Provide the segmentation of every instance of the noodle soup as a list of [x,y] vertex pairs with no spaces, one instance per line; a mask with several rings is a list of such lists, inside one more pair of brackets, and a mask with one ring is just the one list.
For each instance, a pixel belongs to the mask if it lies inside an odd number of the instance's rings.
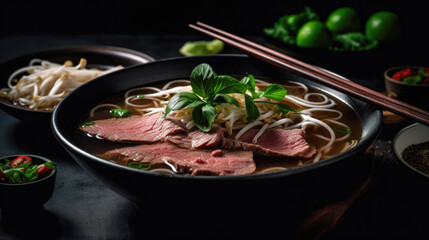
[[[283,170],[301,166],[324,160],[346,151],[355,146],[361,138],[361,123],[353,109],[340,100],[322,91],[307,86],[298,82],[290,82],[282,84],[287,91],[286,95],[279,103],[289,106],[296,111],[284,112],[279,112],[272,104],[256,103],[260,114],[259,118],[253,121],[246,121],[246,112],[242,109],[245,104],[244,98],[238,94],[229,94],[239,102],[240,107],[228,105],[217,106],[217,115],[212,125],[212,131],[218,128],[226,128],[226,138],[236,139],[250,129],[257,129],[259,135],[278,129],[290,130],[295,129],[301,129],[305,131],[305,139],[318,150],[309,158],[272,156],[267,156],[256,153],[253,158],[256,166],[254,173],[260,173]],[[161,83],[157,85],[135,88],[108,99],[91,110],[82,122],[90,122],[113,117],[108,113],[112,109],[128,109],[132,115],[148,116],[164,112],[169,100],[176,94],[180,92],[193,92],[189,80],[181,79]],[[107,141],[100,138],[96,135],[89,136],[81,131],[77,131],[76,137],[80,147],[92,154],[103,157],[106,152],[136,145],[128,143]],[[185,109],[169,113],[165,118],[181,123],[189,131],[197,129],[192,118],[192,111]],[[188,174],[178,171],[170,163],[153,165],[147,170],[171,174]],[[272,83],[256,79],[255,90],[262,91]],[[125,162],[121,159],[109,158],[105,160],[128,166],[129,161]],[[269,101],[263,98],[261,102]]]

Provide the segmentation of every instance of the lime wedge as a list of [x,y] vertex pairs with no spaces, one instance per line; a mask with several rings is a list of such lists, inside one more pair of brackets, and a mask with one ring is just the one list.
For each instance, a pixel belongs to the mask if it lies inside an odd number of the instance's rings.
[[218,53],[223,49],[224,43],[217,39],[215,39],[211,41],[201,41],[187,42],[181,47],[179,51],[182,55],[187,56],[188,56],[209,55]]

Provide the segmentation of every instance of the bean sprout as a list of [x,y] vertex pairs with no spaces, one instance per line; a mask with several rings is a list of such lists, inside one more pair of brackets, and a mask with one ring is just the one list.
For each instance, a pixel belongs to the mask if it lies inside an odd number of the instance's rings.
[[[58,103],[73,90],[83,84],[95,78],[117,70],[123,67],[119,66],[105,71],[94,69],[85,69],[86,65],[86,59],[82,58],[77,66],[73,67],[71,62],[67,61],[62,65],[39,59],[33,59],[29,62],[29,66],[23,67],[13,72],[9,77],[7,82],[8,88],[4,88],[0,90],[0,97],[6,98],[14,104],[24,106],[34,110],[38,110],[53,111]],[[28,73],[28,75],[22,76],[14,86],[14,81],[24,73]]]

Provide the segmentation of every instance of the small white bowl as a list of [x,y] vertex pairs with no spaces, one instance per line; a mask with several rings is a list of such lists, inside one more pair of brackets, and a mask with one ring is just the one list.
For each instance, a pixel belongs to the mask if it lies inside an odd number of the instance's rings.
[[397,133],[394,139],[392,144],[393,150],[397,158],[406,166],[410,169],[424,176],[429,178],[429,175],[422,172],[416,169],[406,162],[402,157],[402,152],[409,146],[413,144],[417,144],[429,141],[429,126],[424,125],[422,124],[416,123],[406,127]]

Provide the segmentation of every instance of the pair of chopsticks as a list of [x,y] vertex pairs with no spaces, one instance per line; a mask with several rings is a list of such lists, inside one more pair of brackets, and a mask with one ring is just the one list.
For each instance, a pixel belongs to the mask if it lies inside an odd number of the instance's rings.
[[360,85],[335,74],[298,60],[279,52],[222,30],[197,21],[196,25],[189,24],[189,27],[218,39],[252,56],[276,66],[300,75],[311,80],[367,102],[378,106],[382,108],[424,124],[429,126],[429,112],[394,98],[389,97],[383,94]]

